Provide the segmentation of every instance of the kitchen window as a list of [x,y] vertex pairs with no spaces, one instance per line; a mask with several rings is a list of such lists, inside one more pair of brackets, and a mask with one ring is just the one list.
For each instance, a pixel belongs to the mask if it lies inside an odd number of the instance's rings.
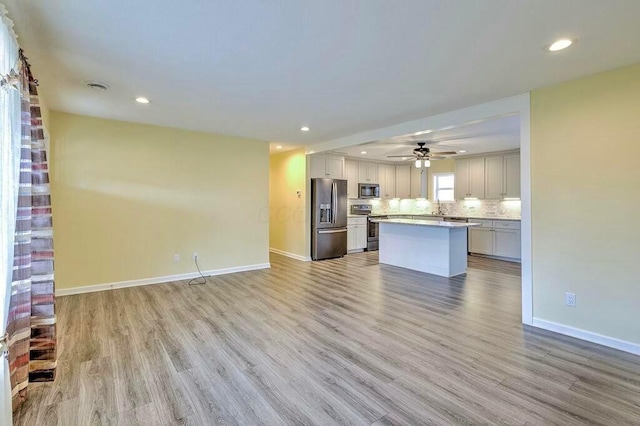
[[434,190],[435,200],[444,201],[454,201],[454,173],[440,173],[438,174],[434,174]]

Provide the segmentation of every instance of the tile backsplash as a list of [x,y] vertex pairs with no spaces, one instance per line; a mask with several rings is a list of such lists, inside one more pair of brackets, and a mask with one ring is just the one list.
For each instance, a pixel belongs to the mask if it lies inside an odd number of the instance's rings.
[[[521,200],[464,200],[462,201],[452,201],[440,203],[442,214],[451,216],[490,217],[498,217],[520,219],[521,215]],[[373,214],[438,214],[438,203],[423,199],[413,199],[369,200],[348,199],[349,207],[353,204],[371,204]]]

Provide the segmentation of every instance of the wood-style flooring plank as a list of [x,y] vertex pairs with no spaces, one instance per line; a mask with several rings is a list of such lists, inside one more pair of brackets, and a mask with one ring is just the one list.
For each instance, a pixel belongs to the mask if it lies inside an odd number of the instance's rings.
[[445,278],[377,263],[378,252],[368,252],[320,262],[301,262],[273,254],[270,269],[207,278],[206,285],[189,286],[183,281],[57,298],[59,370],[55,382],[30,385],[28,399],[14,415],[15,425],[234,425],[328,425],[332,424],[387,425],[511,424],[520,425],[640,424],[640,357],[537,329],[521,325],[520,265],[471,255],[467,274]]

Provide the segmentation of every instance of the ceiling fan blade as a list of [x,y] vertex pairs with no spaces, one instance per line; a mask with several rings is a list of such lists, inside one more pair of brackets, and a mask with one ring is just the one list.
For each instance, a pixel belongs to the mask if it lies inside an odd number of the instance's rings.
[[437,155],[441,156],[446,155],[454,155],[458,153],[455,151],[447,151],[445,152],[432,152],[431,155]]
[[387,158],[405,158],[413,156],[412,154],[408,154],[406,155],[399,155],[387,156]]

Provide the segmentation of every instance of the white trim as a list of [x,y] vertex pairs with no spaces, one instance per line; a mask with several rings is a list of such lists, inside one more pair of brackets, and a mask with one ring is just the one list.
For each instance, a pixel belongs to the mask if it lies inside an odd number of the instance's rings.
[[526,102],[522,107],[520,114],[520,141],[521,207],[521,274],[522,296],[522,323],[531,325],[533,321],[533,294],[532,255],[532,231],[531,176],[531,151],[530,147],[531,143],[530,130],[530,94],[526,93]]
[[558,323],[537,318],[534,317],[531,325],[535,327],[558,333],[605,346],[637,355],[640,355],[640,344],[627,341],[576,328]]
[[[58,289],[55,293],[56,296],[62,296],[102,291],[120,288],[132,287],[164,283],[184,280],[196,278],[201,275],[196,272],[166,276],[133,280],[70,288]],[[211,270],[205,271],[201,271],[205,277],[235,273],[270,268],[270,263],[257,264]]]
[[296,260],[303,261],[311,261],[311,258],[288,252],[274,248],[269,248],[269,251],[274,253],[288,257]]

